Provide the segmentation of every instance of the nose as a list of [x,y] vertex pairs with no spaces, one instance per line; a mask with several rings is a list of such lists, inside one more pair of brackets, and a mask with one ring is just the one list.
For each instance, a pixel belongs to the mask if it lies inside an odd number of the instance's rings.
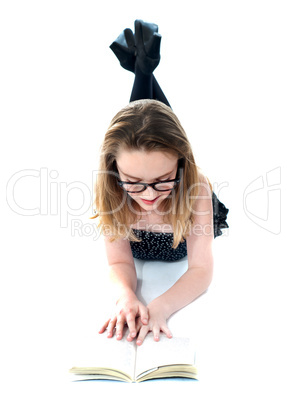
[[139,194],[140,198],[150,199],[151,200],[157,197],[158,193],[157,191],[152,188],[153,187],[148,186],[143,192]]

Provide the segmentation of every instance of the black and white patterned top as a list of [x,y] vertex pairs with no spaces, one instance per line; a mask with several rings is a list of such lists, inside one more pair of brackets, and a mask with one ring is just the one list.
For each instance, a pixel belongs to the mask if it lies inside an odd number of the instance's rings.
[[[173,239],[173,233],[154,232],[135,229],[133,231],[137,238],[141,240],[141,242],[130,241],[133,257],[138,259],[147,260],[176,261],[183,258],[187,255],[187,251],[186,240],[180,243],[176,249],[172,249]],[[220,202],[213,191],[212,197],[213,211],[213,216],[214,238],[222,235],[222,229],[229,227],[226,221],[227,215],[229,211],[224,204]]]

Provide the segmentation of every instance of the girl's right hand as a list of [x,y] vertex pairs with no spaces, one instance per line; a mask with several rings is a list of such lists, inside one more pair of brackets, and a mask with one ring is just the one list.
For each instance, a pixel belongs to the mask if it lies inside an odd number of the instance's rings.
[[134,292],[130,291],[127,291],[119,298],[116,304],[116,309],[115,314],[104,323],[99,332],[99,333],[103,333],[107,329],[108,333],[107,335],[110,339],[113,335],[114,330],[116,327],[116,337],[118,340],[122,339],[124,326],[127,324],[129,331],[129,336],[128,340],[131,340],[136,337],[137,333],[136,326],[136,320],[139,316],[143,325],[148,324],[148,319],[149,319],[147,307],[142,304],[137,298]]

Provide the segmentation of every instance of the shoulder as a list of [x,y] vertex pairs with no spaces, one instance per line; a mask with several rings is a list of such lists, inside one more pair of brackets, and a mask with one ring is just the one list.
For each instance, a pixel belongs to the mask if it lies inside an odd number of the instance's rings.
[[193,266],[198,267],[202,266],[207,267],[211,267],[213,263],[212,250],[212,245],[214,236],[213,233],[213,218],[212,195],[212,187],[207,177],[201,172],[199,173],[199,187],[198,195],[193,206],[193,221],[190,233],[186,238],[187,244],[188,263],[191,268]]
[[212,197],[212,187],[209,180],[206,175],[204,175],[200,170],[198,177],[198,182],[197,184],[198,188],[197,195],[195,199],[192,207],[193,211],[192,210],[193,216],[193,227],[199,227],[203,228],[212,225],[213,214]]
[[212,197],[212,186],[207,176],[203,173],[201,169],[198,169],[198,178],[199,196],[204,195]]

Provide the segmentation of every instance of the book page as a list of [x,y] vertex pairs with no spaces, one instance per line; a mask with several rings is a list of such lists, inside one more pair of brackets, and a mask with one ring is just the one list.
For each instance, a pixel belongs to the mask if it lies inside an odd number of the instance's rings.
[[136,377],[145,372],[161,366],[186,364],[193,365],[195,364],[195,351],[190,339],[188,338],[173,337],[172,339],[167,338],[165,334],[161,334],[160,341],[156,343],[153,338],[153,334],[150,332],[145,339],[142,345],[137,347],[136,364],[135,373]]
[[[135,342],[128,342],[125,335],[125,338],[121,340],[116,340],[115,336],[112,338],[107,338],[107,332],[103,333],[81,339],[81,344],[76,346],[73,361],[73,368],[105,368],[127,373],[132,379],[134,376],[134,371],[136,351],[136,347]],[[102,373],[101,370],[94,370],[94,374]]]

